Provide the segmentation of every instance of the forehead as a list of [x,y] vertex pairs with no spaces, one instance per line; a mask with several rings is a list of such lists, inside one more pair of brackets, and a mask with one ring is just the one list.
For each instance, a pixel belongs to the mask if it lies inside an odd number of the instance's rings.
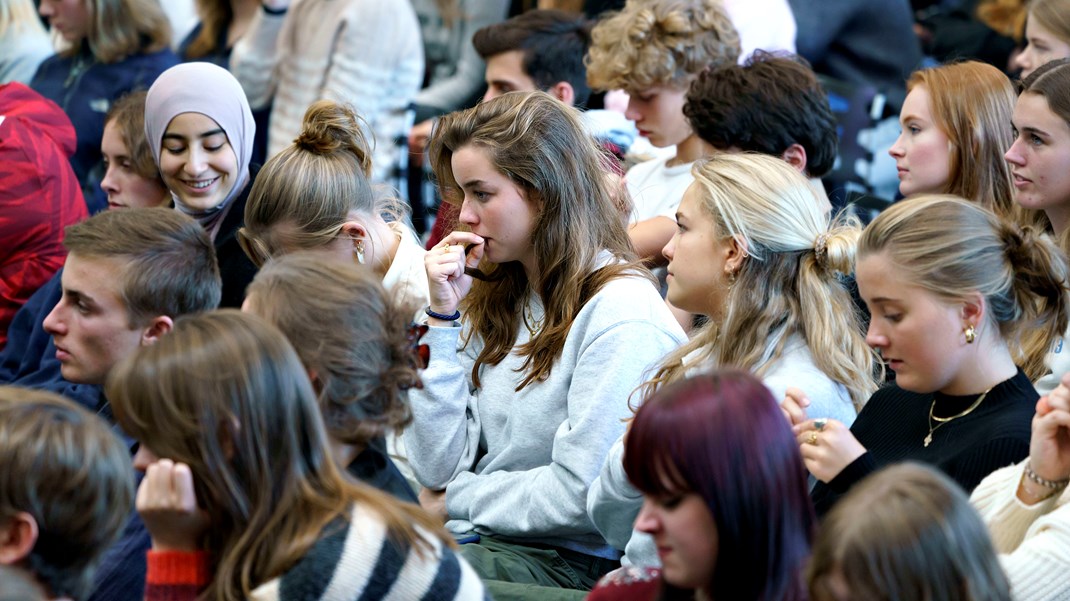
[[929,94],[924,85],[918,84],[908,94],[904,102],[901,112],[903,116],[921,116],[928,117],[931,111]]
[[124,259],[116,257],[101,257],[71,253],[67,258],[61,278],[62,286],[65,292],[83,294],[104,305],[113,304],[122,307],[120,288],[120,281],[124,270],[129,262]]
[[166,131],[166,135],[180,135],[190,137],[195,137],[214,130],[221,129],[221,126],[212,118],[204,114],[197,112],[186,112],[178,115],[173,118],[168,125]]
[[104,129],[101,145],[102,152],[107,155],[124,155],[128,154],[128,149],[123,139],[121,129],[116,120],[114,119],[107,122]]
[[1050,123],[1056,121],[1063,121],[1052,111],[1046,98],[1042,95],[1026,91],[1022,93],[1019,97],[1015,105],[1012,118],[1016,124],[1022,125],[1026,122],[1035,123]]
[[534,80],[525,71],[523,65],[524,53],[519,50],[512,50],[489,57],[486,62],[486,81],[491,82],[507,82],[511,84],[515,91],[536,91]]

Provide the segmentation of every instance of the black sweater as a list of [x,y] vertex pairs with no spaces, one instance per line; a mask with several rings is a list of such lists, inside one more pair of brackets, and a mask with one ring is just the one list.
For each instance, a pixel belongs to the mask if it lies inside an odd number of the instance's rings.
[[938,417],[949,417],[964,411],[977,400],[978,395],[952,396],[936,393],[920,394],[903,390],[893,383],[877,391],[862,410],[851,428],[852,433],[868,451],[845,468],[829,483],[818,482],[811,493],[818,514],[823,515],[857,482],[876,470],[893,463],[911,461],[929,464],[941,470],[969,492],[986,476],[997,469],[1020,461],[1028,455],[1032,420],[1038,395],[1027,377],[1020,369],[1016,376],[995,386],[977,408],[967,415],[944,423],[934,431],[931,444],[925,448],[924,441],[929,432],[929,411],[935,397],[934,414]]

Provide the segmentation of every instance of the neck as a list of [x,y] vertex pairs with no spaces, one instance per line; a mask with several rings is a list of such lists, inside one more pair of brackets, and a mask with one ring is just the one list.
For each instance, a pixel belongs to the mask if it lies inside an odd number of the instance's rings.
[[1014,377],[1017,372],[1017,368],[1010,353],[1005,344],[1001,341],[996,345],[992,345],[987,349],[980,345],[972,356],[965,358],[963,367],[947,385],[938,391],[953,396],[963,396],[983,393],[1000,383]]
[[1057,208],[1045,209],[1045,214],[1051,223],[1054,235],[1057,239],[1065,230],[1070,223],[1070,208],[1059,207]]
[[364,445],[356,445],[344,443],[331,438],[329,442],[329,446],[331,454],[337,466],[343,470],[347,468],[352,461],[364,450]]
[[233,46],[245,33],[260,7],[260,0],[231,0],[230,3],[233,17],[227,28],[228,32],[227,40],[228,46]]
[[681,165],[695,161],[711,154],[713,148],[695,134],[693,133],[676,146],[676,156],[669,160],[667,164],[671,166]]

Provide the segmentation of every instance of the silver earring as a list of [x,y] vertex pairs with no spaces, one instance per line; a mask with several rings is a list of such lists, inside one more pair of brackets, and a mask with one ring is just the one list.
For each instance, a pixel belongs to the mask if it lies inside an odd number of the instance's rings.
[[357,240],[355,245],[354,252],[356,255],[358,263],[365,264],[364,245],[362,240]]

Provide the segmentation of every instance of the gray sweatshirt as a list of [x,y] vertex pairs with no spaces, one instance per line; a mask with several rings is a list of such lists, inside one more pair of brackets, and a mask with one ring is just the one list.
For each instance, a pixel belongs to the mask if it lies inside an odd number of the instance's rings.
[[[454,533],[476,532],[518,542],[550,544],[589,554],[615,558],[618,553],[608,546],[586,514],[587,490],[599,471],[611,446],[624,432],[630,396],[662,357],[686,339],[653,285],[641,277],[621,277],[608,283],[579,310],[550,376],[515,392],[522,377],[523,358],[511,353],[499,365],[481,367],[481,388],[474,389],[469,375],[481,342],[477,340],[461,350],[461,327],[431,328],[423,338],[431,350],[429,366],[423,373],[424,389],[410,391],[414,420],[403,436],[413,470],[424,487],[446,490],[447,528]],[[528,324],[539,323],[543,315],[541,304],[533,297],[525,309]],[[516,345],[529,341],[529,333],[522,320]]]

